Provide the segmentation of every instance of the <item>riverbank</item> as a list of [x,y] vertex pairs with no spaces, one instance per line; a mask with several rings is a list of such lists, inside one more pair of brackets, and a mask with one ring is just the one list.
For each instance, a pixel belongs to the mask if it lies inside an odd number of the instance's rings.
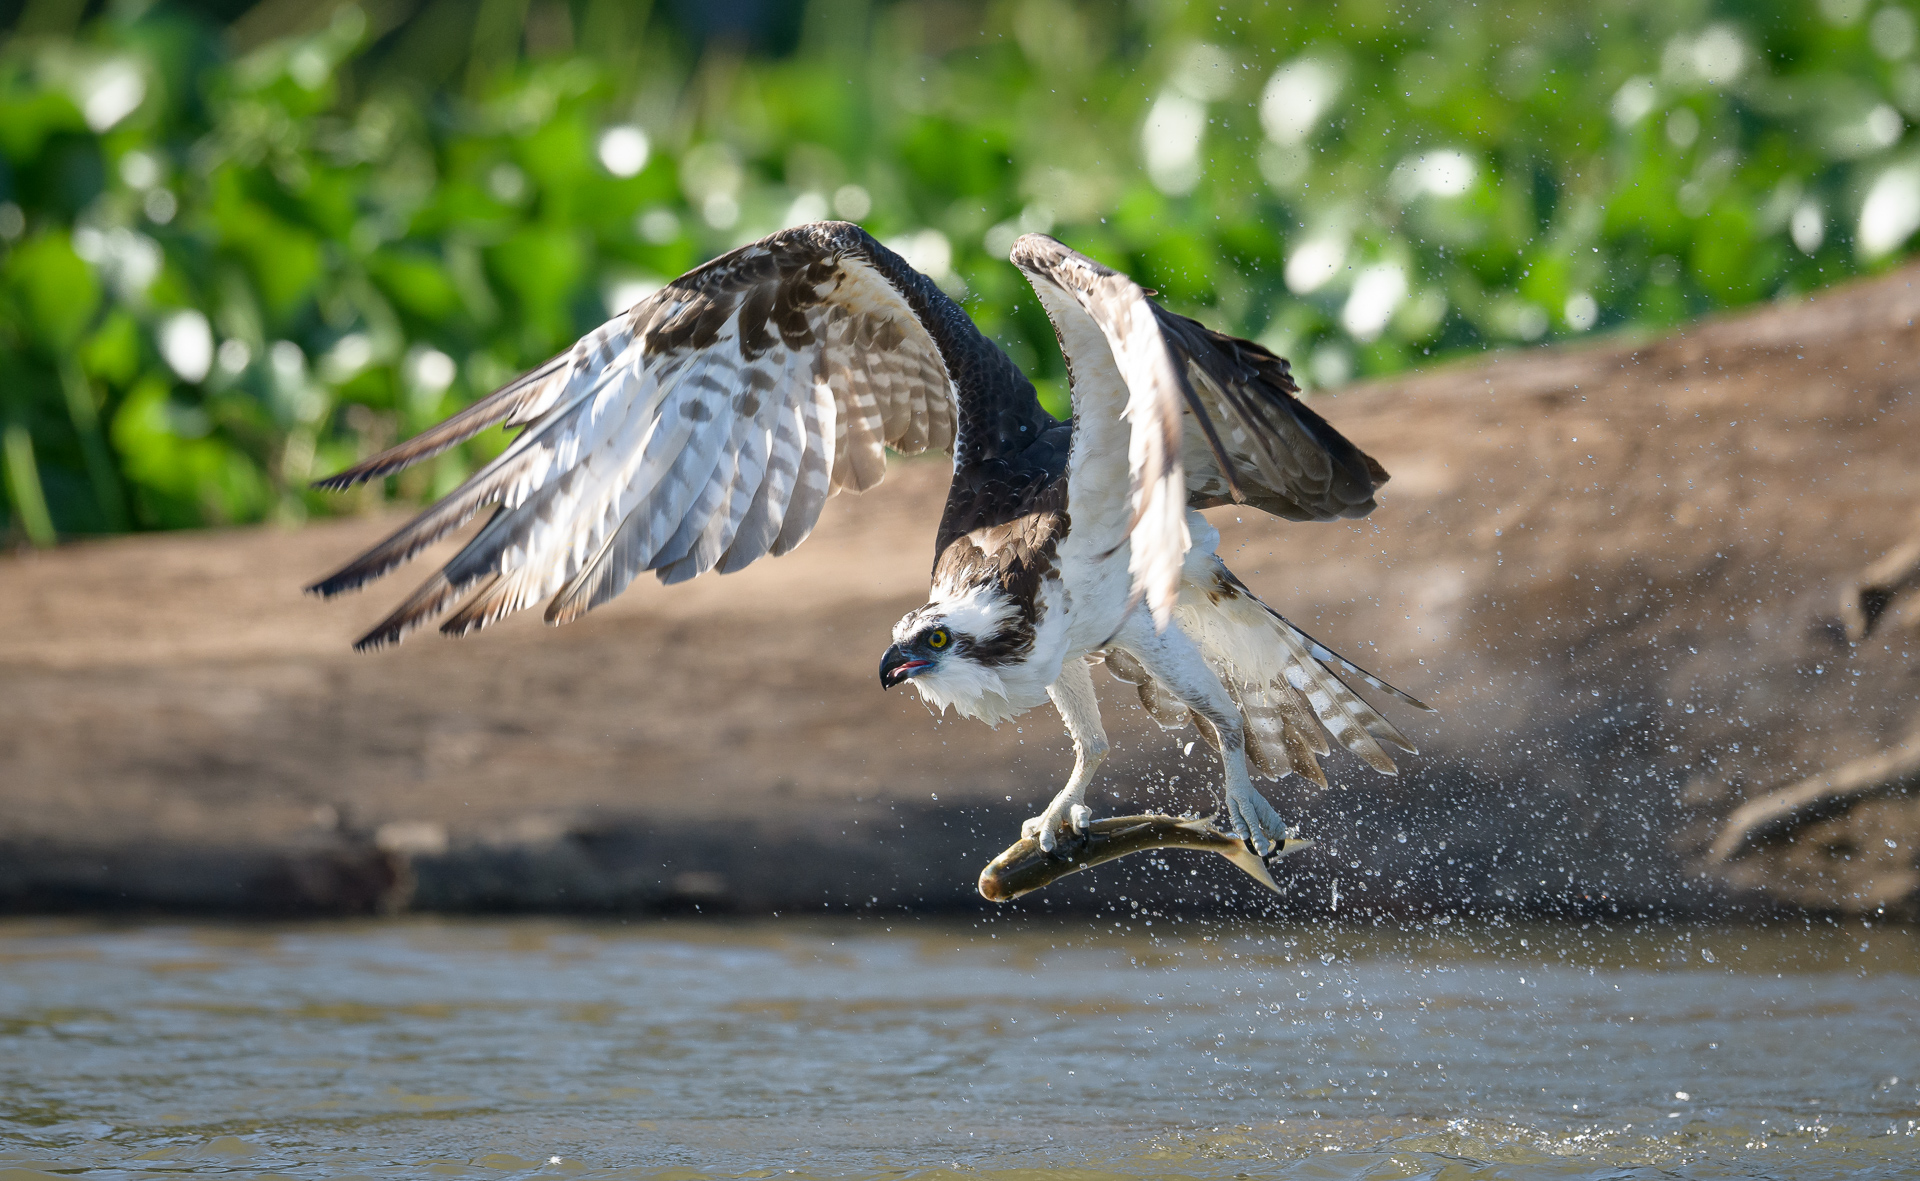
[[[14,911],[114,909],[294,914],[491,910],[616,911],[979,907],[972,878],[1064,777],[1071,755],[1056,718],[1042,710],[998,729],[931,718],[915,698],[880,691],[873,674],[892,619],[922,600],[945,469],[928,461],[898,464],[881,491],[833,503],[815,537],[790,557],[669,589],[644,581],[608,607],[557,631],[527,616],[458,643],[420,635],[397,650],[358,657],[347,646],[403,593],[409,576],[342,603],[303,598],[300,587],[377,538],[393,518],[80,543],[0,561],[0,907]],[[1899,603],[1865,640],[1850,638],[1842,601],[1857,576],[1920,531],[1920,301],[1913,269],[1653,340],[1511,353],[1318,399],[1317,408],[1393,472],[1379,511],[1363,522],[1298,526],[1215,509],[1229,561],[1254,589],[1316,636],[1442,710],[1438,718],[1385,707],[1423,749],[1388,780],[1341,754],[1327,762],[1335,789],[1315,797],[1292,779],[1270,793],[1323,847],[1295,861],[1287,908],[1400,911],[1711,912],[1772,904],[1912,916],[1920,902],[1920,798],[1900,785],[1789,815],[1722,861],[1711,850],[1737,808],[1848,763],[1901,751],[1920,724],[1920,606]],[[1100,676],[1116,750],[1094,795],[1099,808],[1197,806],[1215,775],[1210,759],[1145,721],[1126,688]],[[1174,880],[1138,871],[1125,880],[1165,905],[1259,902],[1226,875]],[[1098,870],[1023,905],[1058,907],[1082,897]]]

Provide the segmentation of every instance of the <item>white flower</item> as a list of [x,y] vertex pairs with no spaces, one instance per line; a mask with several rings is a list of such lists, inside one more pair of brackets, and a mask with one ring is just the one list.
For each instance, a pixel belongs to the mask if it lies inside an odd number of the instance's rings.
[[1687,107],[1678,107],[1671,112],[1666,121],[1665,129],[1667,137],[1676,147],[1686,148],[1692,145],[1698,137],[1701,127],[1700,119],[1692,109]]
[[1889,147],[1898,141],[1905,129],[1905,123],[1901,116],[1891,105],[1883,103],[1873,108],[1864,119],[1864,126],[1868,140],[1879,147]]
[[1654,79],[1644,76],[1630,78],[1616,93],[1611,106],[1612,118],[1622,127],[1631,127],[1652,110],[1658,100],[1658,89]]
[[702,217],[709,225],[716,229],[729,229],[738,222],[741,210],[737,200],[731,193],[716,193],[706,198],[701,207]]
[[614,280],[607,285],[604,292],[605,304],[609,316],[616,316],[624,312],[661,289],[663,282],[651,276],[633,276]]
[[218,363],[222,371],[229,375],[236,375],[244,371],[252,361],[251,349],[245,342],[236,338],[230,338],[221,343],[217,352]]
[[1148,175],[1157,188],[1171,195],[1182,195],[1191,191],[1198,182],[1200,171],[1199,160],[1207,119],[1205,104],[1181,94],[1167,91],[1155,100],[1142,127],[1141,144]]
[[1881,257],[1900,247],[1920,226],[1920,166],[1902,165],[1884,171],[1870,189],[1861,211],[1857,239],[1860,255],[1869,259]]
[[911,266],[936,281],[948,277],[952,272],[952,247],[946,236],[940,230],[928,228],[918,232],[888,240],[885,244],[897,253]]
[[1171,77],[1172,84],[1182,93],[1194,99],[1215,101],[1226,98],[1233,89],[1236,62],[1232,52],[1220,46],[1205,42],[1197,42],[1186,47],[1179,56],[1179,61]]
[[1262,126],[1271,140],[1283,144],[1296,144],[1306,140],[1320,120],[1327,114],[1342,88],[1344,72],[1337,63],[1314,57],[1300,57],[1284,64],[1277,69],[1264,90],[1260,108]]
[[745,179],[745,171],[733,149],[726,144],[709,142],[692,147],[681,157],[680,168],[682,186],[692,202],[698,206],[717,196],[732,198],[738,193]]
[[501,162],[489,171],[487,179],[488,190],[496,199],[504,203],[516,203],[524,194],[527,187],[527,178],[519,168],[509,162]]
[[1737,28],[1727,24],[1715,24],[1703,30],[1697,36],[1679,35],[1669,41],[1662,52],[1662,73],[1668,81],[1681,85],[1705,84],[1717,87],[1729,86],[1745,71],[1749,49]]
[[209,322],[203,313],[193,309],[187,309],[172,314],[160,323],[156,341],[163,359],[183,381],[197,383],[206,377],[211,367],[214,354],[213,336]]
[[1344,236],[1328,234],[1311,238],[1299,245],[1288,259],[1285,267],[1284,278],[1287,288],[1297,294],[1307,294],[1325,286],[1341,268],[1345,261],[1347,246]]
[[1747,45],[1737,30],[1727,24],[1716,24],[1706,29],[1692,45],[1692,65],[1704,81],[1713,86],[1724,86],[1736,80],[1744,70],[1747,57]]
[[1809,199],[1801,202],[1791,214],[1790,231],[1793,242],[1804,254],[1814,255],[1824,243],[1825,231],[1824,214],[1820,203]]
[[372,360],[374,351],[372,339],[366,333],[354,332],[341,337],[321,360],[321,375],[330,382],[338,383],[348,380],[363,370]]
[[864,218],[871,212],[872,204],[871,196],[865,188],[856,184],[848,184],[837,189],[833,195],[833,209],[843,219],[856,222]]
[[84,118],[90,129],[97,133],[109,130],[139,107],[146,95],[145,79],[137,65],[125,59],[112,59],[86,73],[79,81],[79,103]]
[[1449,197],[1463,195],[1472,188],[1477,178],[1477,166],[1472,157],[1457,149],[1443,149],[1405,157],[1396,166],[1389,179],[1389,188],[1403,203],[1423,195]]
[[1308,366],[1314,387],[1323,389],[1341,386],[1351,380],[1353,368],[1352,358],[1346,349],[1336,344],[1325,344],[1315,349],[1309,360]]
[[605,169],[615,177],[626,178],[636,175],[646,166],[650,153],[650,142],[644,130],[632,125],[617,125],[604,130],[598,142],[598,156]]
[[678,217],[672,210],[661,207],[646,211],[636,219],[636,229],[641,237],[651,243],[662,244],[673,241],[679,237],[681,229]]
[[1382,333],[1395,311],[1408,294],[1408,282],[1404,271],[1398,264],[1382,263],[1365,267],[1358,274],[1341,315],[1342,325],[1354,339],[1363,342],[1374,340]]
[[449,387],[456,377],[456,365],[452,358],[443,352],[429,346],[417,346],[408,356],[405,367],[408,380],[421,392],[437,395]]
[[1035,203],[1026,206],[1018,217],[997,224],[988,230],[983,239],[983,244],[988,253],[997,258],[1007,257],[1018,238],[1027,233],[1048,233],[1054,228],[1055,216],[1051,207]]
[[74,230],[72,242],[75,253],[84,260],[99,267],[103,276],[122,298],[130,301],[139,299],[161,272],[165,259],[158,244],[144,235],[122,227],[105,230],[83,225]]
[[1869,36],[1876,52],[1889,60],[1896,60],[1904,57],[1912,51],[1916,40],[1916,22],[1914,16],[1905,9],[1889,4],[1875,14],[1869,26]]
[[160,182],[162,174],[160,162],[152,155],[144,151],[134,150],[126,153],[119,162],[119,173],[122,180],[131,187],[144,190]]
[[807,224],[823,220],[829,215],[830,209],[827,197],[819,192],[807,191],[799,194],[791,204],[785,217],[784,224],[789,227]]
[[1819,6],[1827,20],[1836,25],[1849,26],[1858,20],[1864,13],[1867,6],[1867,0],[1819,0]]
[[1584,332],[1589,330],[1598,322],[1598,304],[1590,293],[1582,291],[1571,294],[1564,305],[1564,318],[1569,327],[1576,331]]
[[284,339],[273,342],[268,348],[268,361],[274,377],[281,388],[288,391],[299,390],[305,386],[307,363],[305,352],[296,343]]

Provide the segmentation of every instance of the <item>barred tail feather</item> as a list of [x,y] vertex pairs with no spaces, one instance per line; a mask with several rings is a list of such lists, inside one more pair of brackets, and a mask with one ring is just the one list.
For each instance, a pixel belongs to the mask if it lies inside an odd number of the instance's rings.
[[[1252,769],[1273,779],[1293,772],[1321,786],[1327,781],[1314,756],[1330,751],[1327,735],[1382,774],[1397,774],[1397,765],[1381,744],[1386,743],[1410,754],[1418,752],[1406,736],[1342,681],[1335,667],[1425,711],[1431,708],[1328,649],[1267,606],[1231,573],[1203,541],[1187,560],[1180,607],[1182,627],[1193,637],[1242,710]],[[1150,692],[1142,686],[1143,702]]]
[[[1344,672],[1359,678],[1372,687],[1388,694],[1424,712],[1439,713],[1436,709],[1358,666],[1301,630],[1262,602],[1261,604],[1275,619],[1305,642],[1312,656],[1319,661],[1337,663]],[[1411,748],[1404,748],[1409,753],[1418,753]]]

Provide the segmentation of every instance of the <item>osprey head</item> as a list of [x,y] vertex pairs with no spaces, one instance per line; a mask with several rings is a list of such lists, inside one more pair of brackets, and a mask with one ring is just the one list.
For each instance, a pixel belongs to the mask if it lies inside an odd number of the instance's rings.
[[[890,688],[925,674],[936,673],[947,661],[967,659],[955,650],[955,633],[945,622],[933,621],[912,629],[906,637],[890,646],[883,656],[879,672],[882,688]],[[909,615],[895,631],[900,633],[915,615]]]
[[911,680],[924,699],[938,708],[953,705],[966,715],[986,717],[1000,714],[1006,709],[1006,688],[998,669],[1010,659],[1018,659],[1031,643],[1031,630],[1021,626],[1019,609],[997,586],[973,586],[956,595],[941,595],[937,587],[935,600],[903,617],[893,628],[894,642],[884,654],[879,670],[882,687],[890,688]]

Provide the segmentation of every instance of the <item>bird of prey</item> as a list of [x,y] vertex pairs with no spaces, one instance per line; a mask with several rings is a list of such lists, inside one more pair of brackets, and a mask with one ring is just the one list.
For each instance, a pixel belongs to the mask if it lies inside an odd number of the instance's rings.
[[490,506],[493,514],[459,552],[356,645],[383,647],[451,610],[440,630],[461,636],[545,599],[548,622],[565,623],[618,595],[644,570],[670,584],[788,552],[807,538],[829,496],[878,486],[893,452],[950,451],[954,473],[936,536],[930,600],[898,621],[878,670],[883,688],[910,682],[927,702],[996,724],[1051,699],[1076,748],[1069,781],[1023,831],[1051,850],[1063,829],[1089,823],[1084,794],[1108,748],[1089,667],[1103,661],[1163,726],[1195,725],[1222,760],[1227,821],[1265,854],[1288,830],[1251,777],[1325,779],[1315,757],[1330,750],[1320,727],[1380,772],[1395,773],[1382,741],[1413,753],[1413,746],[1328,667],[1427,709],[1320,645],[1259,600],[1215,554],[1218,535],[1197,509],[1239,503],[1298,522],[1363,517],[1388,474],[1299,400],[1286,360],[1163,309],[1135,282],[1041,234],[1019,238],[1011,253],[1050,316],[1070,371],[1071,420],[1054,420],[1023,373],[931,280],[855,225],[826,221],[784,230],[691,270],[533,371],[420,435],[318,484],[340,490],[432,457],[495,424],[524,428],[500,455],[393,535],[308,589],[330,597],[381,577]]

